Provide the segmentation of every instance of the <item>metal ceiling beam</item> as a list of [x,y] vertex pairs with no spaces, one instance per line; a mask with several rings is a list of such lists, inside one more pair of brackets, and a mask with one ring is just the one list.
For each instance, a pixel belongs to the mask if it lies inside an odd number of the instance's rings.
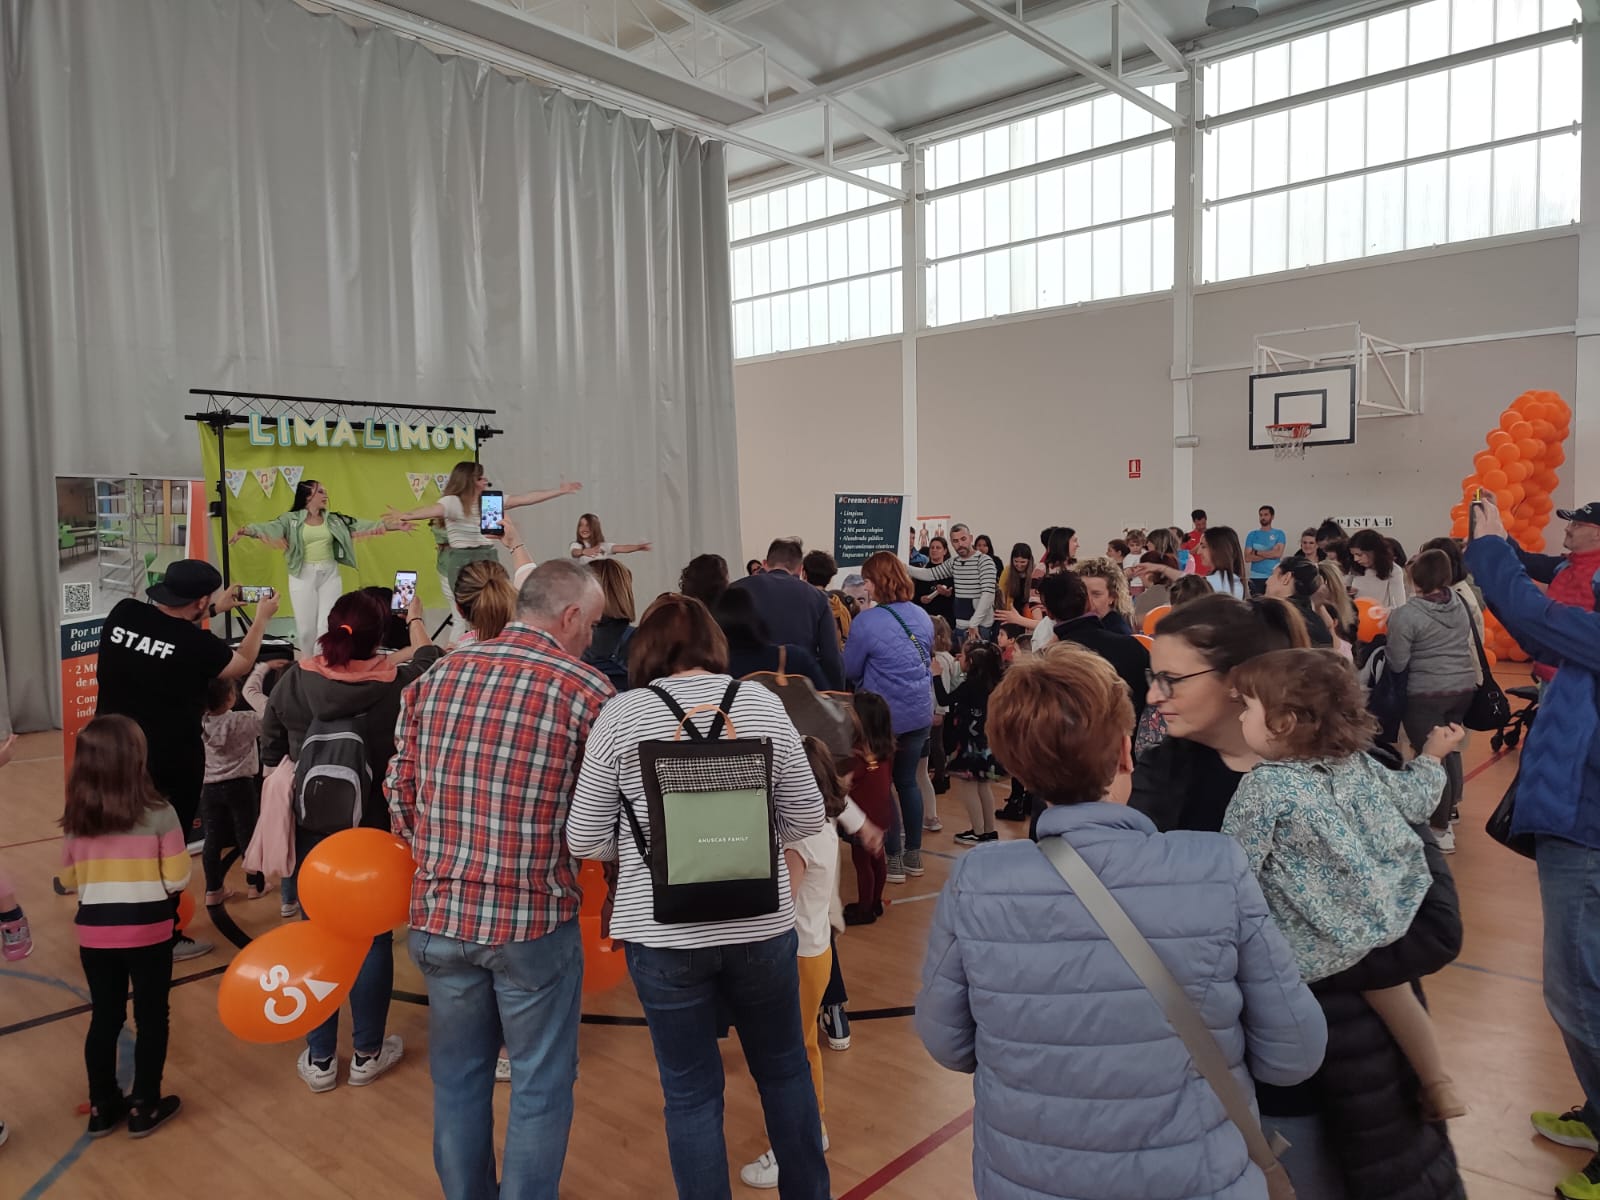
[[770,70],[784,78],[795,90],[795,96],[805,101],[822,104],[840,115],[878,144],[902,157],[909,153],[905,143],[854,107],[829,95],[822,94],[808,77],[774,53],[771,47],[724,24],[717,16],[705,13],[685,0],[653,0],[656,4],[685,19],[685,29],[668,32],[675,34],[701,28],[750,49],[763,48]]
[[684,109],[633,93],[607,82],[583,76],[568,69],[436,21],[424,20],[380,0],[317,0],[325,9],[386,29],[514,74],[547,83],[618,109],[668,124],[682,131],[718,140],[803,169],[807,173],[821,174],[894,199],[906,198],[901,190],[762,140]]
[[1153,15],[1146,0],[1117,0],[1122,18],[1129,20],[1138,32],[1146,47],[1171,69],[1182,71],[1187,75],[1187,66],[1182,54],[1174,44],[1156,28]]
[[[930,41],[884,58],[829,75],[818,76],[814,82],[817,92],[831,97],[859,90],[957,53],[1006,40],[1010,34],[984,20],[975,20]],[[1108,0],[1050,0],[1029,10],[1028,17],[1035,22],[1080,11],[1103,7]],[[766,112],[740,122],[740,128],[782,116],[809,105],[810,99],[784,97],[769,104]]]
[[1034,28],[1029,24],[983,0],[955,0],[962,6],[1006,30],[1032,48],[1073,68],[1088,78],[1174,127],[1182,127],[1184,120],[1176,111],[1156,101],[1098,64]]

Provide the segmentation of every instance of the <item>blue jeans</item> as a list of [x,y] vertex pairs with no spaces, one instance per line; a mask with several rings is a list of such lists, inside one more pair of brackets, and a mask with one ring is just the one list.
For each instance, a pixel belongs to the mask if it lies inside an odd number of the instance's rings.
[[920,850],[923,836],[923,800],[918,780],[919,766],[929,739],[929,726],[897,735],[892,777],[899,802],[893,809],[891,828],[886,831],[885,852],[890,855],[900,855],[905,849]]
[[1328,1135],[1320,1116],[1282,1117],[1263,1115],[1261,1119],[1268,1134],[1279,1133],[1290,1143],[1289,1148],[1279,1157],[1295,1189],[1297,1200],[1346,1200],[1346,1192],[1342,1173],[1333,1159]]
[[[425,978],[429,999],[429,1058],[434,1094],[434,1159],[445,1200],[556,1200],[568,1144],[578,1063],[578,1039],[583,958],[578,920],[572,918],[541,938],[498,946],[476,944],[413,930],[409,937],[412,956]],[[512,1076],[504,1161],[496,1184],[493,1099],[495,1063],[502,1043],[511,1062]]]
[[[350,992],[349,1001],[352,1018],[352,1043],[355,1050],[363,1055],[375,1054],[381,1049],[385,1036],[394,978],[393,935],[391,931],[374,939]],[[312,1059],[319,1062],[336,1056],[339,1013],[336,1009],[323,1023],[307,1035],[306,1041]]]
[[801,1031],[801,1020],[816,1020],[816,1013],[800,1013],[796,934],[792,931],[764,941],[691,949],[664,949],[626,943],[627,964],[648,1023],[664,1095],[667,1138],[673,1176],[680,1200],[731,1200],[723,1125],[725,1073],[717,1042],[718,1000],[723,1002],[737,1029],[747,1064],[760,1092],[767,1131],[780,1168],[778,1192],[781,1200],[829,1200],[829,1175],[822,1146],[820,1116]]
[[1536,838],[1536,859],[1544,921],[1544,996],[1547,1008],[1561,1032],[1573,1069],[1584,1093],[1584,1121],[1594,1128],[1600,1127],[1600,851],[1558,838],[1541,835]]

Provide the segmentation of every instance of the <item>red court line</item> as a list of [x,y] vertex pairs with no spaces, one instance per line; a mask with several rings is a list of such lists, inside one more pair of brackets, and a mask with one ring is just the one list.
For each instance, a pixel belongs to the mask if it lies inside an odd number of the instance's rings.
[[22,841],[14,843],[0,844],[0,850],[4,850],[57,841],[61,840],[65,835],[54,835],[54,836]]
[[900,1155],[842,1195],[838,1200],[864,1200],[877,1192],[959,1134],[971,1126],[973,1119],[973,1109],[969,1109]]
[[1490,757],[1463,776],[1463,784],[1470,782],[1512,753],[1511,749],[1507,748],[1494,753]]

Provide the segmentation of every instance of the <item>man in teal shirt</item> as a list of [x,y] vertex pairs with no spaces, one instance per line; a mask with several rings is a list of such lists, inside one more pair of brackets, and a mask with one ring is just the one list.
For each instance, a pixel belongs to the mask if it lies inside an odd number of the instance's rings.
[[1282,531],[1274,528],[1275,510],[1272,506],[1262,506],[1258,513],[1259,527],[1248,534],[1245,540],[1245,559],[1250,565],[1249,591],[1253,595],[1264,594],[1266,582],[1276,568],[1283,554],[1286,543],[1286,536]]

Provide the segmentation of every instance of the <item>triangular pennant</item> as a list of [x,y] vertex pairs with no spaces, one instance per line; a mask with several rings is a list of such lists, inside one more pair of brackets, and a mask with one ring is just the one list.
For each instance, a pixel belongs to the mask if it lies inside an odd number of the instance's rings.
[[225,473],[227,485],[234,497],[238,498],[248,473],[246,469],[228,469]]
[[299,465],[289,466],[285,465],[278,468],[287,484],[292,489],[297,488],[303,476],[304,468]]
[[448,473],[434,474],[433,480],[442,495],[450,477]]
[[429,481],[429,476],[424,473],[417,473],[407,472],[408,481],[415,498],[420,501]]
[[265,495],[271,496],[278,477],[278,471],[274,468],[255,469],[254,474]]

